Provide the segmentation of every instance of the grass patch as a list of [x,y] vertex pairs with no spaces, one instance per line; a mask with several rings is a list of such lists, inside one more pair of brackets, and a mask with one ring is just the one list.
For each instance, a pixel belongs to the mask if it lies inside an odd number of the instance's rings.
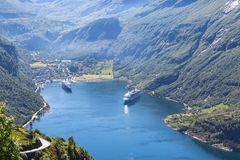
[[57,64],[52,63],[54,64],[48,64],[41,62],[36,62],[32,64],[30,64],[31,69],[32,68],[40,68],[53,67],[57,66]]
[[101,75],[113,75],[113,61],[106,61],[102,62],[98,62],[96,66],[98,71],[99,71]]
[[204,109],[203,108],[200,112],[200,114],[208,114],[222,112],[228,110],[230,107],[229,106],[222,103],[218,105],[216,105],[216,106]]
[[27,138],[30,136],[28,132],[25,130],[20,128],[16,128],[18,129],[13,130],[12,135],[11,135],[13,138],[18,140],[21,145],[30,145],[32,143],[32,139],[31,138]]
[[113,61],[101,61],[103,62],[98,62],[96,65],[93,73],[96,73],[94,74],[85,74],[81,76],[76,76],[72,78],[77,81],[86,80],[110,80],[114,78],[113,67]]
[[101,70],[101,74],[104,75],[113,75],[113,72],[111,67],[107,67],[109,68],[104,68]]
[[38,147],[40,144],[40,143],[38,139],[34,134],[32,135],[30,135],[30,134],[26,129],[19,127],[16,126],[14,130],[13,130],[11,135],[13,139],[15,139],[20,145],[22,150],[27,150]]
[[44,68],[48,67],[48,64],[47,64],[40,62],[36,62],[32,64],[30,64],[31,69],[32,68]]
[[181,130],[185,129],[189,127],[193,127],[195,124],[195,116],[192,114],[174,114],[176,115],[171,115],[166,118],[165,121],[165,122],[173,128],[178,129],[176,130]]
[[212,116],[225,113],[230,107],[230,106],[224,104],[220,104],[212,107],[199,110],[197,113],[179,114],[172,115],[168,116],[165,120],[167,124],[174,128],[178,130],[185,130],[189,128],[194,128],[197,121],[200,121],[205,120]]
[[102,75],[91,74],[87,74],[80,76],[72,78],[77,81],[78,80],[109,80],[113,79],[113,75]]

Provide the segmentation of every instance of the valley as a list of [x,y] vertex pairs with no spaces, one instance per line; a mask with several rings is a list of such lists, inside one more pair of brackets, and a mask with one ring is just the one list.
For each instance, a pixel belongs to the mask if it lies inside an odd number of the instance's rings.
[[[240,150],[239,131],[240,103],[239,99],[240,93],[240,0],[234,0],[99,0],[92,1],[78,0],[0,0],[0,102],[6,103],[5,115],[14,117],[14,125],[21,125],[27,122],[43,105],[44,101],[40,92],[36,92],[42,84],[47,86],[53,83],[67,80],[74,85],[80,85],[90,82],[94,84],[98,82],[111,84],[113,80],[125,80],[131,85],[159,99],[168,99],[185,105],[184,113],[178,112],[164,117],[167,126],[217,148],[234,153]],[[60,144],[66,144],[62,140]]]

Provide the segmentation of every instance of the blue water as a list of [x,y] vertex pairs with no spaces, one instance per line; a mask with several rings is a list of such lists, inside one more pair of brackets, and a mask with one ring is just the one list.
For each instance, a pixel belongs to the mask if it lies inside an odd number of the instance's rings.
[[167,115],[182,112],[182,106],[176,103],[152,97],[144,93],[141,94],[141,99],[135,104],[131,106],[124,106],[122,99],[125,92],[126,83],[119,81],[110,81],[106,82],[86,83],[73,84],[72,88],[74,93],[68,94],[61,89],[60,85],[52,84],[48,86],[42,91],[42,95],[46,101],[50,104],[51,108],[49,112],[42,117],[41,120],[34,123],[33,128],[39,129],[44,133],[54,137],[60,136],[66,139],[73,135],[77,144],[83,147],[97,160],[206,160],[233,159],[227,154],[197,142],[188,137],[169,128],[165,125],[163,120]]

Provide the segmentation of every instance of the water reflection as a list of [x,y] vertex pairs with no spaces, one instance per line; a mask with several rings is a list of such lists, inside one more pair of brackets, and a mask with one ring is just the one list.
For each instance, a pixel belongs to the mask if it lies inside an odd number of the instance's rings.
[[135,105],[140,99],[140,97],[137,98],[127,103],[124,103],[124,114],[128,114],[129,112],[129,107]]
[[124,105],[124,114],[128,114],[129,112],[128,105]]

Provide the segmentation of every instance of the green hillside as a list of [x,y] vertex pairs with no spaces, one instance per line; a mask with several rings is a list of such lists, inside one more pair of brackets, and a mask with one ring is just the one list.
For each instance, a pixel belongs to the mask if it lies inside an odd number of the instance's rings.
[[25,122],[30,119],[31,115],[39,109],[43,104],[43,100],[38,94],[34,92],[35,88],[33,82],[25,76],[22,70],[24,68],[22,63],[19,59],[19,57],[15,47],[4,39],[0,39],[0,101],[4,101],[7,103],[6,114],[9,115],[13,115],[17,124],[21,124]]
[[239,28],[240,22],[239,20],[240,14],[239,6],[231,7],[232,4],[225,0],[214,0],[210,1],[206,0],[191,1],[184,3],[186,1],[178,1],[162,0],[145,6],[132,20],[129,24],[125,26],[118,39],[109,50],[109,54],[115,58],[115,69],[118,77],[126,77],[139,87],[148,91],[155,91],[156,95],[160,97],[169,97],[183,103],[189,104],[191,106],[210,106],[221,103],[225,103],[236,107],[240,105],[239,97],[240,93],[239,85],[240,66],[240,32]]
[[[4,115],[5,104],[1,102],[0,103],[0,143],[0,159],[5,160],[33,160],[31,159],[40,160],[63,160],[67,159],[76,160],[92,160],[93,158],[83,149],[77,146],[76,145],[72,136],[66,141],[61,138],[51,138],[41,133],[40,131],[36,130],[34,132],[30,132],[23,128],[14,124],[13,121],[13,117]],[[35,152],[29,153],[23,153],[27,151],[35,149]],[[43,140],[47,144],[44,148]],[[37,152],[36,149],[39,149]]]
[[183,114],[179,114],[168,116],[165,121],[169,125],[177,130],[185,133],[197,139],[207,143],[215,147],[221,148],[225,150],[231,151],[235,151],[239,152],[240,150],[239,132],[240,128],[239,121],[240,123],[240,111],[238,108],[237,110],[232,108],[227,105],[219,104],[219,105],[206,109],[202,109],[198,111],[193,113]]
[[[232,151],[239,151],[239,129],[240,85],[239,81],[240,77],[240,18],[239,1],[217,0],[192,0],[186,1],[182,0],[178,1],[172,0],[159,0],[145,6],[132,20],[129,24],[125,26],[118,39],[109,50],[109,55],[115,59],[114,68],[116,77],[129,79],[136,86],[148,92],[154,91],[156,97],[167,97],[186,104],[192,108],[189,113],[170,116],[165,120],[170,126],[189,135],[216,147]],[[226,104],[228,107],[221,108],[221,103]]]
[[30,135],[25,129],[19,128],[16,127],[14,131],[13,132],[13,136],[16,136],[19,141],[20,145],[22,151],[37,148],[41,146],[41,142],[39,142],[38,138],[41,137],[45,139],[51,143],[51,145],[47,148],[41,151],[36,152],[31,154],[21,154],[21,157],[25,160],[35,159],[46,160],[57,160],[61,159],[62,160],[66,159],[73,160],[93,160],[93,158],[89,155],[87,151],[80,147],[76,145],[74,140],[71,136],[67,141],[62,138],[59,137],[55,138],[51,138],[43,134],[39,131],[38,130],[34,131],[33,135]]
[[[114,72],[114,77],[129,80],[134,86],[150,93],[154,90],[154,95],[162,98],[167,97],[188,105],[192,110],[185,114],[169,116],[166,121],[173,128],[186,132],[190,135],[198,137],[211,144],[220,147],[224,147],[239,151],[239,134],[240,82],[240,0],[155,0],[151,1],[145,0],[137,2],[123,1],[114,7],[113,1],[86,1],[86,5],[76,4],[66,0],[64,5],[58,1],[44,1],[44,3],[31,2],[23,4],[32,9],[24,13],[21,9],[17,10],[13,2],[7,2],[0,0],[3,4],[0,8],[6,12],[0,14],[3,20],[0,33],[13,38],[20,46],[33,51],[47,51],[53,57],[68,59],[85,59],[82,61],[96,62],[108,60],[112,62],[111,68],[101,68],[101,74],[108,74],[112,77],[112,67]],[[17,123],[22,123],[28,119],[30,115],[42,105],[42,99],[34,91],[34,86],[30,80],[26,79],[23,71],[28,69],[22,66],[14,47],[4,40],[0,40],[0,101],[6,101],[8,105],[6,112],[9,115],[14,115]],[[90,79],[97,75],[86,75]],[[21,17],[25,17],[23,22]],[[131,3],[135,4],[130,7]]]

